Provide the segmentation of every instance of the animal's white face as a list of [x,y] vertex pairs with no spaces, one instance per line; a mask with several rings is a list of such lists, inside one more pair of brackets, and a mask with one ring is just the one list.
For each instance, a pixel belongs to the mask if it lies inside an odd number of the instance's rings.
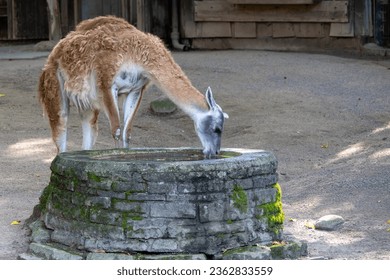
[[221,140],[224,124],[224,120],[228,118],[228,115],[222,111],[221,107],[217,104],[214,99],[210,88],[208,88],[205,96],[209,106],[210,110],[199,117],[195,122],[195,129],[202,144],[203,148],[203,152],[206,158],[211,158],[219,153],[221,145]]

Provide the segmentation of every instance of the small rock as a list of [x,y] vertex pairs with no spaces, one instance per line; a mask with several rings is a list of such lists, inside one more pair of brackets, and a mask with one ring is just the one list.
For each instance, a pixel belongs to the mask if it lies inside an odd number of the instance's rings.
[[344,219],[340,216],[336,215],[327,215],[320,218],[320,219],[315,222],[315,229],[322,230],[327,230],[332,231],[337,229],[344,223]]
[[156,114],[170,114],[176,111],[177,107],[170,99],[166,98],[160,98],[156,100],[155,100],[150,103],[150,107],[153,113]]

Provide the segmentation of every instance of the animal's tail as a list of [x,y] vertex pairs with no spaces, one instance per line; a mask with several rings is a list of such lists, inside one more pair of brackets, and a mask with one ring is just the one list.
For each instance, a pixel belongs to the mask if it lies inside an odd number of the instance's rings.
[[61,97],[60,86],[59,81],[57,75],[58,63],[53,61],[49,61],[45,66],[42,72],[39,80],[38,89],[38,99],[42,106],[49,120],[50,126],[51,127],[53,140],[56,141],[57,137],[62,126],[61,107]]

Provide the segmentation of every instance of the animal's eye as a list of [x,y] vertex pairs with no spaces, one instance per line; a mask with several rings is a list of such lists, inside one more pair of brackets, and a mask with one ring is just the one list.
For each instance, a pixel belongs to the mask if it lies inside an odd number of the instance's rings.
[[222,133],[222,129],[218,127],[216,128],[215,128],[214,132],[218,134],[221,134]]

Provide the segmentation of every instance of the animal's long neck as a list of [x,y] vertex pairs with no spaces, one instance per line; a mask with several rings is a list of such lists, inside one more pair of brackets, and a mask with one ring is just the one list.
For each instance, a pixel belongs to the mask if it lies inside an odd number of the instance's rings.
[[194,119],[197,113],[209,110],[207,102],[203,94],[198,91],[191,83],[190,81],[181,69],[180,66],[175,63],[168,52],[167,56],[161,57],[159,63],[157,63],[163,67],[154,67],[149,70],[155,83],[159,86],[172,101],[185,112]]

